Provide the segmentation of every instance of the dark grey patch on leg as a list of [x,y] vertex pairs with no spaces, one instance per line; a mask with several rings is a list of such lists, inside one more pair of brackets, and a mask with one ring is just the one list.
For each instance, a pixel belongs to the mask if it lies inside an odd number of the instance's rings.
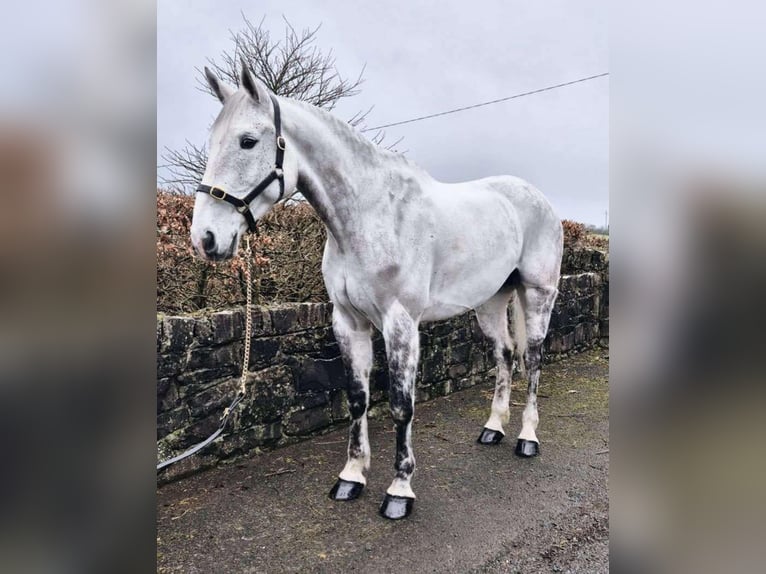
[[415,460],[407,436],[414,415],[413,394],[414,381],[416,366],[411,364],[412,354],[411,344],[401,342],[409,340],[408,326],[396,324],[394,328],[387,350],[391,383],[389,391],[389,400],[391,415],[396,427],[396,449],[394,467],[396,471],[396,477],[407,480],[415,470]]
[[362,382],[354,379],[347,389],[347,398],[349,410],[352,419],[358,419],[364,415],[367,409],[368,395],[365,391]]
[[541,368],[542,362],[542,355],[543,343],[536,343],[530,344],[525,355],[525,359],[528,381],[528,400],[536,400],[536,396]]
[[513,350],[506,346],[503,346],[502,351],[502,359],[506,365],[510,373],[512,369],[513,361]]
[[[400,478],[408,478],[414,471],[414,463],[413,458],[410,454],[407,442],[407,430],[413,415],[413,408],[410,406],[407,414],[399,418],[395,418],[396,434],[396,454],[394,467],[396,471],[396,476]],[[403,407],[406,411],[408,407]]]
[[348,455],[351,458],[359,458],[362,456],[361,441],[361,424],[360,420],[353,420],[349,432]]

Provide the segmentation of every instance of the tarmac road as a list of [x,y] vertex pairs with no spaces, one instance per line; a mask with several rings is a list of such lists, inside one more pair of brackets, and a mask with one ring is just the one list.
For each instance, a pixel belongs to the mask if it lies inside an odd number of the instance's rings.
[[[364,493],[358,500],[346,503],[331,501],[327,495],[345,461],[346,428],[163,486],[157,492],[158,572],[200,573],[365,572],[452,572],[522,573],[537,572],[608,573],[608,362],[605,350],[596,349],[543,368],[539,398],[541,456],[524,460],[514,456],[515,436],[510,434],[497,446],[481,446],[475,441],[489,413],[493,381],[417,406],[413,435],[417,468],[412,484],[418,498],[411,518],[391,523],[377,515],[378,506],[393,475],[394,433],[388,417],[370,420],[372,467]],[[525,393],[515,387],[512,395],[511,432],[519,431]]]

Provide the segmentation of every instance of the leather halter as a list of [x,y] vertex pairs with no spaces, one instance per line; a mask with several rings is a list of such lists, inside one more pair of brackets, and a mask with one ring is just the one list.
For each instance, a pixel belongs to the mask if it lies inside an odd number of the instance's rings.
[[200,184],[196,190],[197,193],[205,193],[218,200],[224,201],[235,207],[237,211],[245,217],[250,232],[256,232],[256,221],[250,209],[250,203],[257,197],[266,190],[269,185],[276,179],[279,183],[279,196],[277,202],[283,198],[285,185],[284,180],[283,163],[286,146],[285,140],[281,133],[281,117],[279,103],[274,96],[270,95],[274,110],[274,119],[277,147],[275,165],[271,172],[242,199],[229,194],[219,187]]

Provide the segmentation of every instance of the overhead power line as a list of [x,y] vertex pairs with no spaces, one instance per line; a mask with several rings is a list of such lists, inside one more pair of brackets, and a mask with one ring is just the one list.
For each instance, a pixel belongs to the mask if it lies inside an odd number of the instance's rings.
[[427,115],[382,125],[367,128],[360,130],[363,132],[378,130],[385,128],[411,123],[423,120],[455,113],[467,110],[481,107],[503,102],[514,99],[560,88],[567,86],[592,80],[603,77],[608,76],[609,72],[599,74],[595,75],[526,92],[489,101]]

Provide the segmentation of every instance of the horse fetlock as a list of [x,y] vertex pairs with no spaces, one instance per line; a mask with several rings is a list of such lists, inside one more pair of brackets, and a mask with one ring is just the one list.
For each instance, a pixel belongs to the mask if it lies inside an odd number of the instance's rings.
[[510,417],[510,409],[503,411],[493,408],[490,416],[484,426],[486,428],[504,433],[504,426],[508,424]]
[[357,482],[363,485],[366,485],[366,476],[369,472],[370,462],[369,453],[366,457],[355,459],[348,459],[344,468],[339,475],[339,478],[343,480]]
[[386,494],[393,496],[415,499],[416,497],[411,487],[410,480],[411,482],[411,477],[403,478],[397,476],[387,490]]

